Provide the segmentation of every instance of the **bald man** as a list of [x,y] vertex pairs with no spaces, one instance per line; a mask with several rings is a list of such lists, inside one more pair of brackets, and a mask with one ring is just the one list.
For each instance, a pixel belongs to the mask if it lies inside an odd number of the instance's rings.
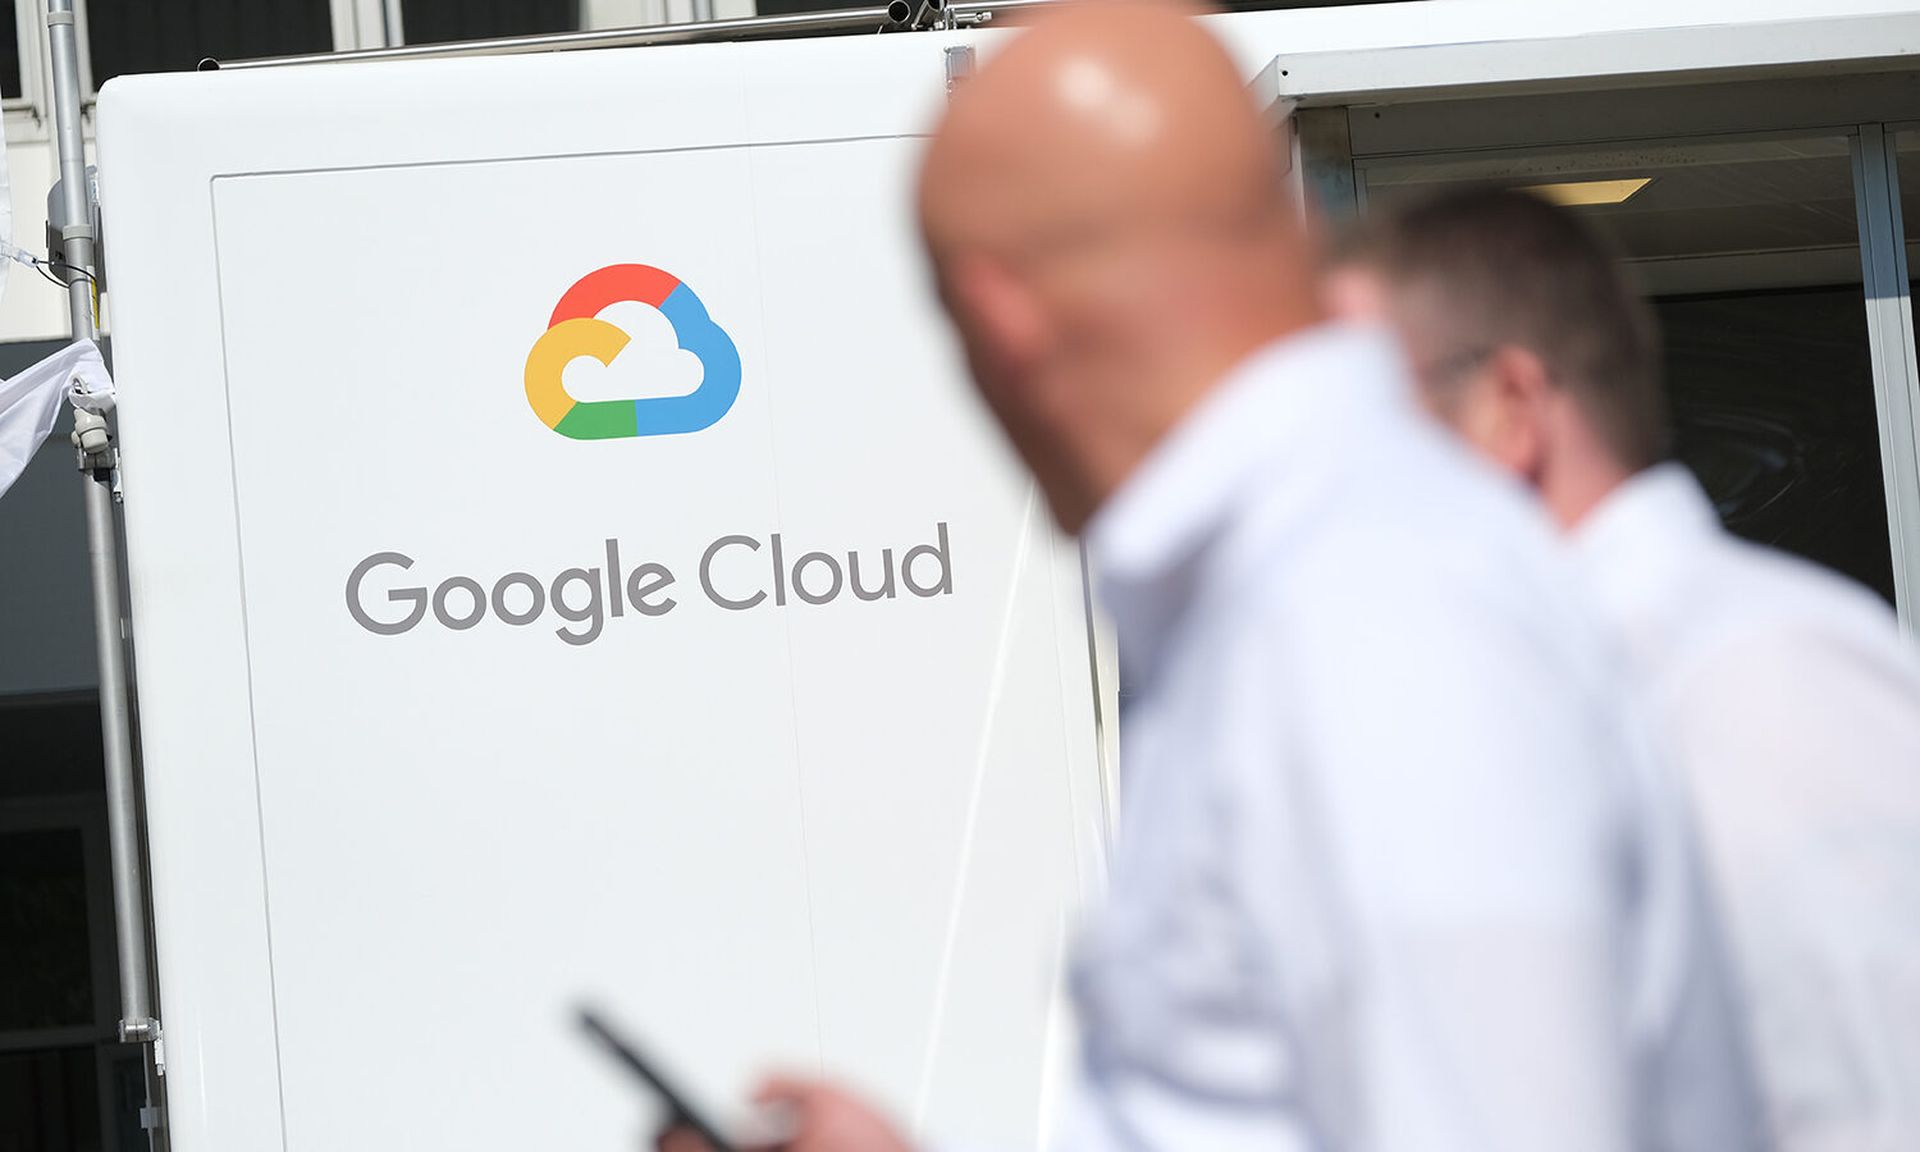
[[1664,459],[1668,428],[1654,316],[1624,279],[1609,248],[1574,214],[1519,191],[1454,190],[1384,214],[1361,233],[1337,282],[1343,308],[1387,316],[1406,340],[1429,406],[1488,458],[1526,482],[1570,535],[1597,603],[1625,645],[1635,682],[1695,801],[1711,875],[1728,920],[1775,1140],[1783,1152],[1884,1152],[1920,1148],[1920,662],[1880,600],[1828,571],[1730,536],[1687,468]]
[[[981,394],[1032,471],[1060,526],[1087,539],[1132,691],[1122,723],[1122,812],[1106,902],[1085,928],[1074,972],[1084,1064],[1060,1141],[1075,1152],[1390,1149],[1489,1152],[1748,1149],[1752,1109],[1678,813],[1628,739],[1615,685],[1583,618],[1563,598],[1558,554],[1538,513],[1418,417],[1389,338],[1325,324],[1276,142],[1221,47],[1177,9],[1091,3],[1044,16],[962,86],[925,157],[919,201],[926,243]],[[888,1122],[841,1090],[780,1081],[766,1095],[792,1108],[798,1152],[897,1152],[906,1142]]]

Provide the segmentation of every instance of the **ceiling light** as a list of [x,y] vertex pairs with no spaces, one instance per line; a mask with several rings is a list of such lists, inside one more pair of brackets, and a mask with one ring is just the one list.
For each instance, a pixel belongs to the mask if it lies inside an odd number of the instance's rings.
[[1541,184],[1525,187],[1521,190],[1535,194],[1555,204],[1565,207],[1620,204],[1628,200],[1651,182],[1651,178],[1630,178]]

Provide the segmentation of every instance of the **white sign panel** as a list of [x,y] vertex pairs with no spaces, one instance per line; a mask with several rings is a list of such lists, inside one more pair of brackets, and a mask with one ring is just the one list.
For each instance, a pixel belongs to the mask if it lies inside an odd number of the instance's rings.
[[[910,135],[840,136],[450,159],[435,150],[437,122],[485,120],[520,61],[494,61],[413,125],[416,162],[219,165],[195,174],[156,149],[106,145],[108,184],[197,183],[210,227],[210,308],[220,363],[159,332],[183,282],[150,273],[167,246],[160,214],[116,216],[116,300],[161,965],[177,1147],[184,1152],[255,1152],[260,1133],[290,1150],[632,1148],[644,1129],[637,1088],[579,1036],[570,1012],[583,999],[607,1006],[713,1101],[735,1100],[769,1064],[852,1076],[930,1134],[1031,1144],[1043,1119],[1058,963],[1072,908],[1095,881],[1104,812],[1080,566],[967,391],[912,244],[908,195],[919,142]],[[230,504],[187,498],[208,451],[226,456]],[[316,125],[356,88],[324,73],[297,104]],[[210,752],[187,734],[217,728],[243,708],[246,742]],[[192,641],[196,611],[233,620],[237,648]],[[145,415],[176,403],[220,414],[218,423]]]

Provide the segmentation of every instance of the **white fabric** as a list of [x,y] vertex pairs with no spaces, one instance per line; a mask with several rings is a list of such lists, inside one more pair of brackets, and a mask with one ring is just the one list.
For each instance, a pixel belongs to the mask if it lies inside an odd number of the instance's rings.
[[1676,464],[1645,472],[1615,492],[1582,526],[1577,542],[1604,609],[1615,619],[1695,798],[1708,860],[1744,979],[1753,1035],[1777,1143],[1786,1152],[1872,1152],[1920,1149],[1920,666],[1882,603],[1863,589],[1806,562],[1740,541],[1724,531],[1692,476]]
[[113,389],[98,347],[88,339],[73,343],[0,384],[0,497],[18,479],[52,430],[70,390],[79,389],[90,395],[103,394],[110,397]]
[[1083,1028],[1083,1080],[1061,1141],[1070,1152],[1329,1149],[1513,1152],[1661,1149],[1743,1152],[1757,1118],[1716,944],[1703,926],[1682,811],[1625,733],[1619,683],[1580,611],[1567,557],[1523,495],[1470,460],[1416,412],[1390,339],[1373,331],[1322,329],[1268,347],[1237,370],[1153,454],[1090,526],[1088,542],[1118,633],[1123,670],[1121,815],[1108,900],[1085,931],[1074,977]]

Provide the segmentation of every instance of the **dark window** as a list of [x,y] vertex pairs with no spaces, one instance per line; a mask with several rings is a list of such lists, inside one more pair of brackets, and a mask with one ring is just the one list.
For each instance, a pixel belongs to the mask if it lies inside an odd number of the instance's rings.
[[204,58],[229,60],[331,51],[333,47],[330,0],[93,0],[85,6],[93,77],[96,87],[120,74],[193,69]]
[[18,31],[13,5],[0,5],[0,95],[9,98],[23,96],[22,77],[22,67]]
[[402,27],[406,43],[419,44],[572,31],[580,28],[579,0],[402,0]]
[[1862,289],[1849,286],[1662,298],[1656,301],[1667,344],[1667,379],[1674,421],[1676,454],[1697,473],[1728,527],[1746,538],[1801,554],[1850,576],[1892,601],[1894,590],[1884,483]]
[[[8,1050],[0,1053],[0,1152],[132,1152],[149,1148],[139,1115],[147,1101],[143,1052],[117,1043],[106,1020],[117,1014],[116,980],[102,856],[89,858],[82,825],[59,817],[38,827],[8,819],[0,836],[0,1032],[8,1039]],[[49,804],[103,830],[106,813],[97,701],[90,693],[0,697],[0,818],[46,811]],[[27,345],[0,346],[0,370]],[[84,585],[83,559],[71,567]],[[0,611],[25,609],[0,599]],[[0,662],[13,653],[0,644]]]
[[[96,1049],[88,1046],[0,1054],[0,1149],[57,1152],[91,1152],[102,1148]],[[143,1146],[122,1141],[117,1147],[128,1149]]]
[[92,1025],[94,1016],[84,844],[80,832],[72,827],[0,833],[0,938],[9,942],[0,952],[0,1032]]

